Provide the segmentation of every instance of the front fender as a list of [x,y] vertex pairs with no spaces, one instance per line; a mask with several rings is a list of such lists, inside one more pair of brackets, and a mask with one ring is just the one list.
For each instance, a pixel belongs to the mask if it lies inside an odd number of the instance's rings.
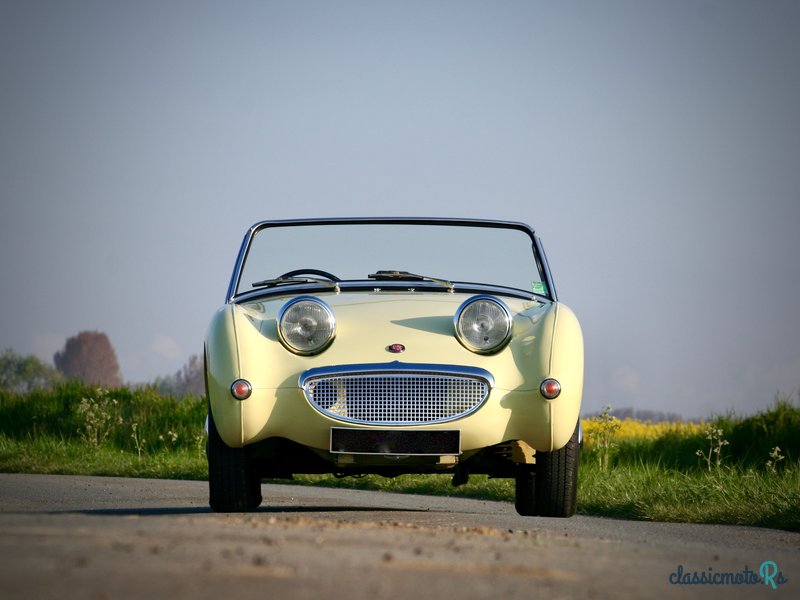
[[211,415],[222,440],[230,447],[243,447],[243,438],[242,406],[241,402],[233,398],[230,392],[231,383],[241,377],[240,362],[233,305],[225,305],[214,314],[206,338],[206,367],[207,393]]
[[582,332],[575,314],[565,305],[558,303],[556,309],[551,349],[550,376],[561,382],[562,388],[560,395],[549,402],[551,417],[551,451],[564,447],[573,435],[579,418],[582,399],[584,375],[584,348]]

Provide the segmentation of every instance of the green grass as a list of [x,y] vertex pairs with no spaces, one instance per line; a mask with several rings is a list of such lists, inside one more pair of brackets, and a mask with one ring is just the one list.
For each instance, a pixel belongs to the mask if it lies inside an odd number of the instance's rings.
[[620,466],[603,471],[593,465],[584,465],[581,472],[578,506],[581,513],[643,520],[746,525],[770,527],[800,531],[800,465],[794,463],[793,468],[774,473],[764,470],[746,469],[738,466],[721,468],[710,473],[701,469],[679,471],[656,465],[641,464]]
[[202,443],[202,429],[207,411],[205,401],[191,396],[179,398],[159,395],[153,387],[131,390],[124,388],[109,390],[99,394],[97,390],[70,381],[52,390],[35,391],[28,395],[15,394],[0,390],[0,433],[19,440],[47,437],[70,440],[79,439],[89,423],[80,410],[82,400],[87,399],[104,410],[105,416],[109,417],[107,444],[123,450],[138,451],[132,437],[134,424],[140,438],[149,452],[181,446],[188,447]]
[[[620,442],[614,451],[609,470],[600,469],[595,449],[585,447],[581,464],[578,504],[579,513],[644,520],[751,525],[800,531],[800,410],[784,398],[769,410],[744,419],[729,415],[713,422],[730,442],[725,448],[721,468],[709,471],[695,453],[708,445],[702,435],[664,435],[653,440],[634,439]],[[202,428],[206,411],[203,399],[160,397],[153,389],[111,391],[106,395],[75,384],[66,384],[55,390],[22,396],[0,391],[0,472],[15,472],[163,478],[205,480],[206,474]],[[340,479],[330,476],[297,476],[293,482],[298,484],[465,497],[513,502],[515,485],[512,480],[472,476],[468,485],[452,488],[449,477],[406,475],[389,479],[376,476]],[[87,420],[106,432],[100,444],[92,445],[87,440]],[[766,467],[769,451],[779,445],[785,458],[774,471]],[[108,413],[105,421],[94,413],[81,412],[81,401]]]
[[145,453],[140,457],[138,453],[109,446],[88,449],[82,441],[44,436],[23,440],[16,440],[0,433],[0,472],[108,476],[202,480],[207,478],[206,458],[194,448],[183,448],[163,449]]

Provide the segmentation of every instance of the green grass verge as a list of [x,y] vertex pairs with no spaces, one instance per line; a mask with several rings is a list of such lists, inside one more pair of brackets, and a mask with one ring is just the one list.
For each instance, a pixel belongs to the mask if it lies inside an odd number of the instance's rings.
[[80,441],[50,437],[39,437],[26,440],[16,440],[0,433],[0,472],[21,473],[83,475],[203,480],[207,478],[207,469],[204,455],[200,455],[196,448],[161,449],[141,456],[136,453],[108,446],[90,448]]
[[676,471],[655,465],[620,466],[604,471],[593,465],[587,465],[582,469],[579,490],[579,511],[584,513],[642,520],[747,525],[800,531],[800,464],[778,472],[724,466],[717,470]]

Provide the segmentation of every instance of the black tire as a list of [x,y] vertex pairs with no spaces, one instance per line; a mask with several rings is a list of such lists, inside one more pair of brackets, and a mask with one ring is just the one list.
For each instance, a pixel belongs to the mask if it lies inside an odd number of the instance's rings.
[[579,444],[579,435],[580,424],[578,424],[571,438],[564,447],[556,451],[536,454],[537,467],[536,476],[536,507],[540,516],[555,517],[572,517],[576,511],[579,458],[580,451]]
[[214,512],[247,512],[257,509],[262,502],[260,478],[255,470],[250,447],[231,448],[226,445],[219,435],[212,416],[209,411],[208,422],[208,438],[206,451],[208,463],[209,487],[209,505]]
[[525,470],[517,474],[515,490],[515,506],[518,513],[523,516],[570,517],[576,513],[578,473],[580,448],[580,424],[578,424],[571,438],[562,449],[552,452],[536,452],[536,472]]
[[526,468],[525,470],[521,470],[516,476],[515,485],[515,508],[519,515],[526,516],[537,516],[536,508],[535,485],[535,476],[534,472]]

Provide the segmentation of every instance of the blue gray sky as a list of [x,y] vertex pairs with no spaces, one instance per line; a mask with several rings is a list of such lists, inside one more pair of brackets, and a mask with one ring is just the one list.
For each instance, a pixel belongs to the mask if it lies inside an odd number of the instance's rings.
[[790,0],[700,0],[577,2],[492,1],[212,1],[0,0],[0,279],[3,288],[0,346],[49,360],[69,336],[85,329],[106,331],[115,346],[125,380],[136,383],[174,372],[201,347],[210,315],[222,303],[236,251],[247,226],[261,219],[327,216],[455,216],[521,220],[537,228],[545,243],[561,297],[581,318],[586,344],[586,412],[609,404],[703,416],[732,410],[748,414],[771,404],[777,390],[789,394],[800,387],[800,234],[800,3]]

